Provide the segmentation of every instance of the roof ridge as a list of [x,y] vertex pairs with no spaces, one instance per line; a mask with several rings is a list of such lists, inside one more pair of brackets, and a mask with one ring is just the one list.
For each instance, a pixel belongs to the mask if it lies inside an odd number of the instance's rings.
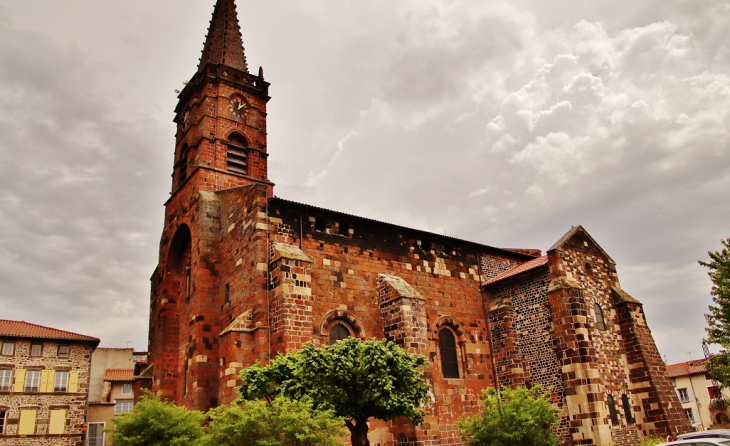
[[522,252],[517,251],[516,248],[509,249],[488,245],[484,243],[463,239],[445,234],[435,233],[427,230],[410,227],[399,224],[345,212],[326,208],[316,205],[309,204],[291,200],[277,196],[271,196],[269,200],[292,204],[330,213],[335,213],[344,216],[358,219],[375,223],[417,232],[431,236],[448,239],[452,240],[456,242],[461,242],[486,248],[523,256],[530,259],[525,261],[531,261],[535,259],[535,256]]
[[[6,323],[21,326],[25,325],[25,328],[33,328],[47,330],[52,332],[59,333],[77,338],[77,340],[100,341],[100,339],[95,337],[56,328],[28,322],[24,321],[19,321],[4,319],[0,319],[0,324]],[[0,335],[16,336],[21,337],[55,338],[60,338],[51,334],[24,334],[17,331],[13,332],[12,330],[5,333],[0,327]]]

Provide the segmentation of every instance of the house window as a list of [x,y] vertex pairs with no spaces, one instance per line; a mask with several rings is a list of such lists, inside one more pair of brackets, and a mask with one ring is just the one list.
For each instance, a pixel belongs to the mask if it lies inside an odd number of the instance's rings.
[[600,305],[597,303],[595,303],[594,306],[595,317],[596,321],[596,325],[599,330],[606,330],[605,322],[602,309]]
[[48,430],[48,434],[62,434],[65,432],[66,416],[66,410],[62,409],[55,409],[50,411],[50,420]]
[[68,357],[70,352],[70,346],[68,345],[60,345],[58,346],[57,355],[59,357]]
[[339,340],[345,339],[351,336],[351,332],[347,326],[342,322],[335,322],[331,327],[329,331],[329,340],[330,346]]
[[13,371],[10,369],[2,369],[0,372],[0,392],[7,392],[11,391],[12,385],[12,375]]
[[635,424],[635,420],[633,416],[631,408],[631,404],[629,396],[627,394],[623,394],[622,397],[622,403],[626,418],[627,422],[627,424],[632,425],[630,424]]
[[42,352],[42,344],[38,343],[32,343],[31,346],[30,355],[33,356],[41,356]]
[[24,392],[38,392],[40,383],[41,371],[39,370],[27,370],[25,375],[25,379]]
[[122,394],[127,395],[133,394],[132,393],[132,384],[130,383],[124,383],[122,386]]
[[7,413],[6,409],[0,409],[0,435],[4,434],[5,432],[6,418]]
[[685,414],[690,421],[690,422],[694,423],[695,421],[693,410],[692,408],[686,408],[688,409],[684,409]]
[[716,399],[721,397],[720,389],[716,386],[709,386],[708,388],[707,386],[709,397],[712,399]]
[[613,396],[611,395],[607,395],[607,401],[611,422],[613,426],[615,426],[619,425],[618,413],[617,413]]
[[115,413],[129,412],[131,411],[134,404],[133,401],[116,401],[115,408]]
[[69,372],[65,371],[55,371],[54,388],[54,392],[67,392],[68,390],[69,376]]
[[439,332],[439,350],[441,358],[441,365],[444,378],[459,378],[459,372],[455,338],[453,332],[447,328],[442,328]]
[[86,446],[104,446],[104,433],[105,423],[89,423],[88,426],[87,441]]
[[12,356],[14,353],[14,342],[3,342],[2,345],[2,355],[8,356]]
[[247,175],[247,149],[248,145],[245,139],[241,136],[237,134],[233,134],[228,138],[227,153],[227,170],[236,173]]
[[681,389],[677,389],[677,394],[680,402],[683,403],[688,403],[690,400],[688,392],[689,391],[685,388],[679,388]]

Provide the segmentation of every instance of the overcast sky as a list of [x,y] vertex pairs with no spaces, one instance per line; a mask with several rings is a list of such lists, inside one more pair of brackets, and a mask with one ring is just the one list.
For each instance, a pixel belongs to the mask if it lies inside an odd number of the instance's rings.
[[[622,288],[641,301],[661,353],[671,363],[700,357],[711,282],[698,262],[730,235],[730,51],[727,41],[730,2],[714,0],[512,1],[384,0],[237,0],[249,69],[263,67],[272,98],[268,106],[269,174],[280,197],[497,246],[547,249],[574,225],[582,224],[617,262]],[[169,195],[173,160],[175,91],[195,73],[215,0],[165,0],[0,0],[0,299],[0,318],[19,319],[100,337],[103,346],[147,349],[149,279],[157,262],[164,202]]]

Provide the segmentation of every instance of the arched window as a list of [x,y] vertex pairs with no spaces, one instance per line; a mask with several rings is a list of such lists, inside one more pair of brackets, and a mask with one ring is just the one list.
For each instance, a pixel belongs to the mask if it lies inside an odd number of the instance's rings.
[[246,140],[241,134],[234,133],[229,136],[227,146],[227,170],[236,173],[247,175],[247,152],[248,144]]
[[622,403],[626,418],[628,424],[630,425],[635,423],[635,421],[633,417],[630,400],[628,395],[623,393],[622,398]]
[[607,395],[607,403],[611,420],[611,422],[613,426],[617,426],[619,424],[618,415],[617,411],[616,410],[614,399],[612,395]]
[[453,332],[447,328],[443,328],[438,332],[439,346],[441,361],[442,372],[445,378],[460,378],[459,374],[458,361],[455,338]]
[[331,345],[340,340],[345,339],[351,336],[351,331],[349,327],[345,323],[341,321],[336,321],[331,325],[329,332],[329,344]]
[[606,330],[606,327],[603,312],[601,307],[598,303],[594,303],[594,309],[597,328],[600,330]]

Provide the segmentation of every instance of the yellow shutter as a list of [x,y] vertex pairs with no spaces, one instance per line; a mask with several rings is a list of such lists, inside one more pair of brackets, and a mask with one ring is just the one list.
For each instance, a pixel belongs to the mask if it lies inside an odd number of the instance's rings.
[[15,383],[13,391],[16,392],[23,392],[26,371],[23,369],[16,369],[15,374]]
[[68,392],[73,393],[79,392],[78,391],[79,378],[78,371],[72,371],[70,372],[69,373],[69,377]]
[[37,410],[20,410],[20,418],[18,432],[19,435],[31,435],[35,434],[35,430],[36,418]]
[[48,370],[48,377],[47,392],[52,392],[54,391],[55,379],[55,373],[57,373],[53,370]]
[[66,410],[58,409],[60,410],[50,410],[50,417],[49,434],[63,434],[65,431],[66,414]]
[[[52,391],[52,387],[49,391],[49,372],[52,372],[48,370],[42,370],[40,383],[39,392],[48,392]],[[52,382],[51,385],[52,386]]]

